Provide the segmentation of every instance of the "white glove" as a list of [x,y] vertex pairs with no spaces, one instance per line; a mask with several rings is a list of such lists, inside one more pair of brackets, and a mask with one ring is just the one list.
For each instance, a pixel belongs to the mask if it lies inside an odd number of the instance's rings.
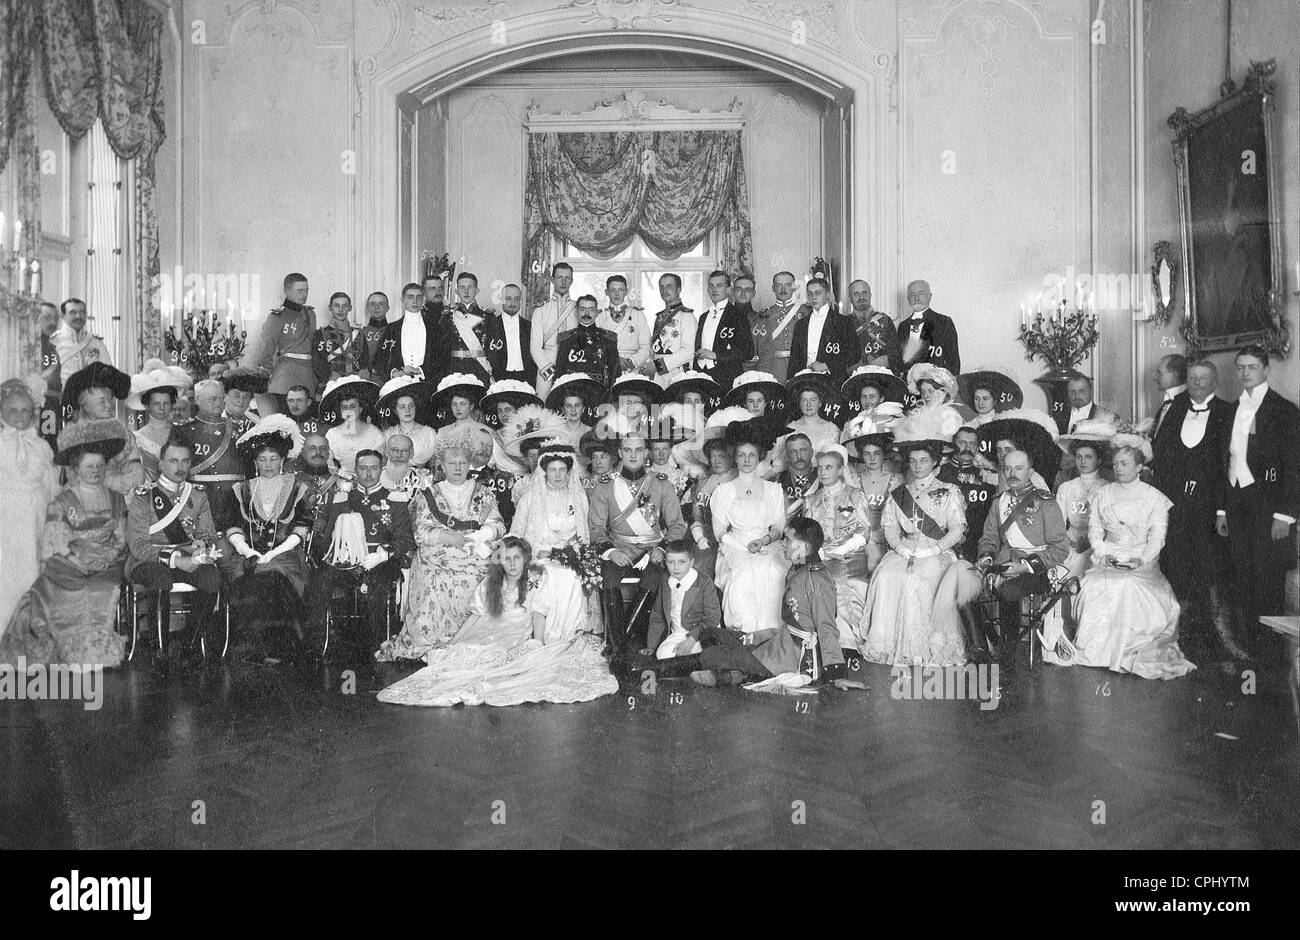
[[707,551],[709,547],[707,539],[703,537],[699,537],[696,541],[696,545],[700,551]]
[[245,558],[255,558],[260,557],[258,553],[249,546],[244,536],[239,533],[235,533],[229,536],[229,541],[239,555]]
[[643,570],[648,566],[650,559],[650,553],[648,552],[640,557],[633,565],[632,567],[637,570]]
[[362,567],[366,570],[370,570],[387,561],[389,557],[388,551],[381,546],[374,551],[367,554],[362,563]]
[[472,542],[472,549],[475,555],[481,559],[486,559],[491,555],[492,550],[489,544],[485,541],[478,541],[476,540]]

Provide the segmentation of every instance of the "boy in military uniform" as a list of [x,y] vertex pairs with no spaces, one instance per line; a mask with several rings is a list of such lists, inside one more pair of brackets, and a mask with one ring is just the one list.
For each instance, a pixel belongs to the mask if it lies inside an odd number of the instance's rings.
[[[267,392],[276,405],[275,411],[285,411],[284,398],[290,388],[296,385],[304,385],[314,394],[318,386],[312,363],[316,322],[315,309],[306,305],[309,289],[307,278],[300,273],[291,273],[284,278],[284,300],[281,306],[270,311],[262,327],[260,351],[254,365],[270,372],[270,383]],[[271,413],[268,408],[263,414]]]
[[596,322],[598,327],[616,333],[621,372],[637,371],[650,357],[650,327],[645,318],[643,308],[627,302],[628,286],[625,276],[615,274],[606,279],[606,294],[609,300],[609,307],[601,311]]
[[593,295],[582,295],[577,302],[578,327],[560,333],[555,378],[576,372],[587,375],[607,390],[619,374],[620,363],[619,338],[614,332],[597,326],[598,302]]
[[313,349],[313,370],[321,386],[339,376],[362,374],[369,369],[365,345],[361,338],[361,331],[353,326],[350,319],[352,308],[351,298],[345,292],[335,292],[330,299],[329,308],[331,316],[330,322],[315,331]]

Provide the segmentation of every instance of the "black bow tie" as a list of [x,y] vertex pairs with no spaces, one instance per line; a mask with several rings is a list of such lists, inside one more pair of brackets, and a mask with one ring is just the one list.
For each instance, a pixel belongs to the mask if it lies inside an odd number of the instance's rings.
[[1208,398],[1203,406],[1198,407],[1195,403],[1192,403],[1189,408],[1190,413],[1202,413],[1210,411],[1210,404]]

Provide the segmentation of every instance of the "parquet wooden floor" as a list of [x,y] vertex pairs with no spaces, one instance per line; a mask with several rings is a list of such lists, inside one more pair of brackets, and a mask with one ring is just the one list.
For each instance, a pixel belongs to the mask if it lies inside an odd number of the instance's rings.
[[[337,671],[258,667],[158,670],[145,661],[107,674],[104,707],[92,713],[73,703],[0,702],[0,847],[269,847],[346,848],[393,847],[967,848],[971,847],[1236,848],[1300,846],[1297,736],[1280,677],[1271,681],[1278,692],[1242,695],[1240,682],[1203,670],[1173,682],[1148,681],[1087,669],[1021,668],[1010,699],[988,713],[972,702],[894,700],[886,667],[869,667],[869,693],[821,692],[803,712],[791,698],[663,681],[653,697],[630,684],[618,696],[578,705],[429,709],[380,705],[364,684],[354,696],[339,693]],[[199,800],[206,820],[194,822]]]

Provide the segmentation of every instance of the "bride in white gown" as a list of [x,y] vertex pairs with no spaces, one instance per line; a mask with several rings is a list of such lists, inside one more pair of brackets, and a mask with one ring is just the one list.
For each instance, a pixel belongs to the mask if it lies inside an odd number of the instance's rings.
[[586,531],[587,508],[585,493],[572,473],[573,449],[567,443],[547,442],[515,516],[513,534],[505,537],[485,579],[476,588],[472,604],[473,613],[452,639],[428,652],[425,668],[379,693],[378,700],[390,703],[433,706],[585,701],[616,692],[619,686],[602,655],[602,640],[589,632],[593,626],[587,612],[589,601],[575,572],[553,561],[532,565],[535,547],[540,557]]

